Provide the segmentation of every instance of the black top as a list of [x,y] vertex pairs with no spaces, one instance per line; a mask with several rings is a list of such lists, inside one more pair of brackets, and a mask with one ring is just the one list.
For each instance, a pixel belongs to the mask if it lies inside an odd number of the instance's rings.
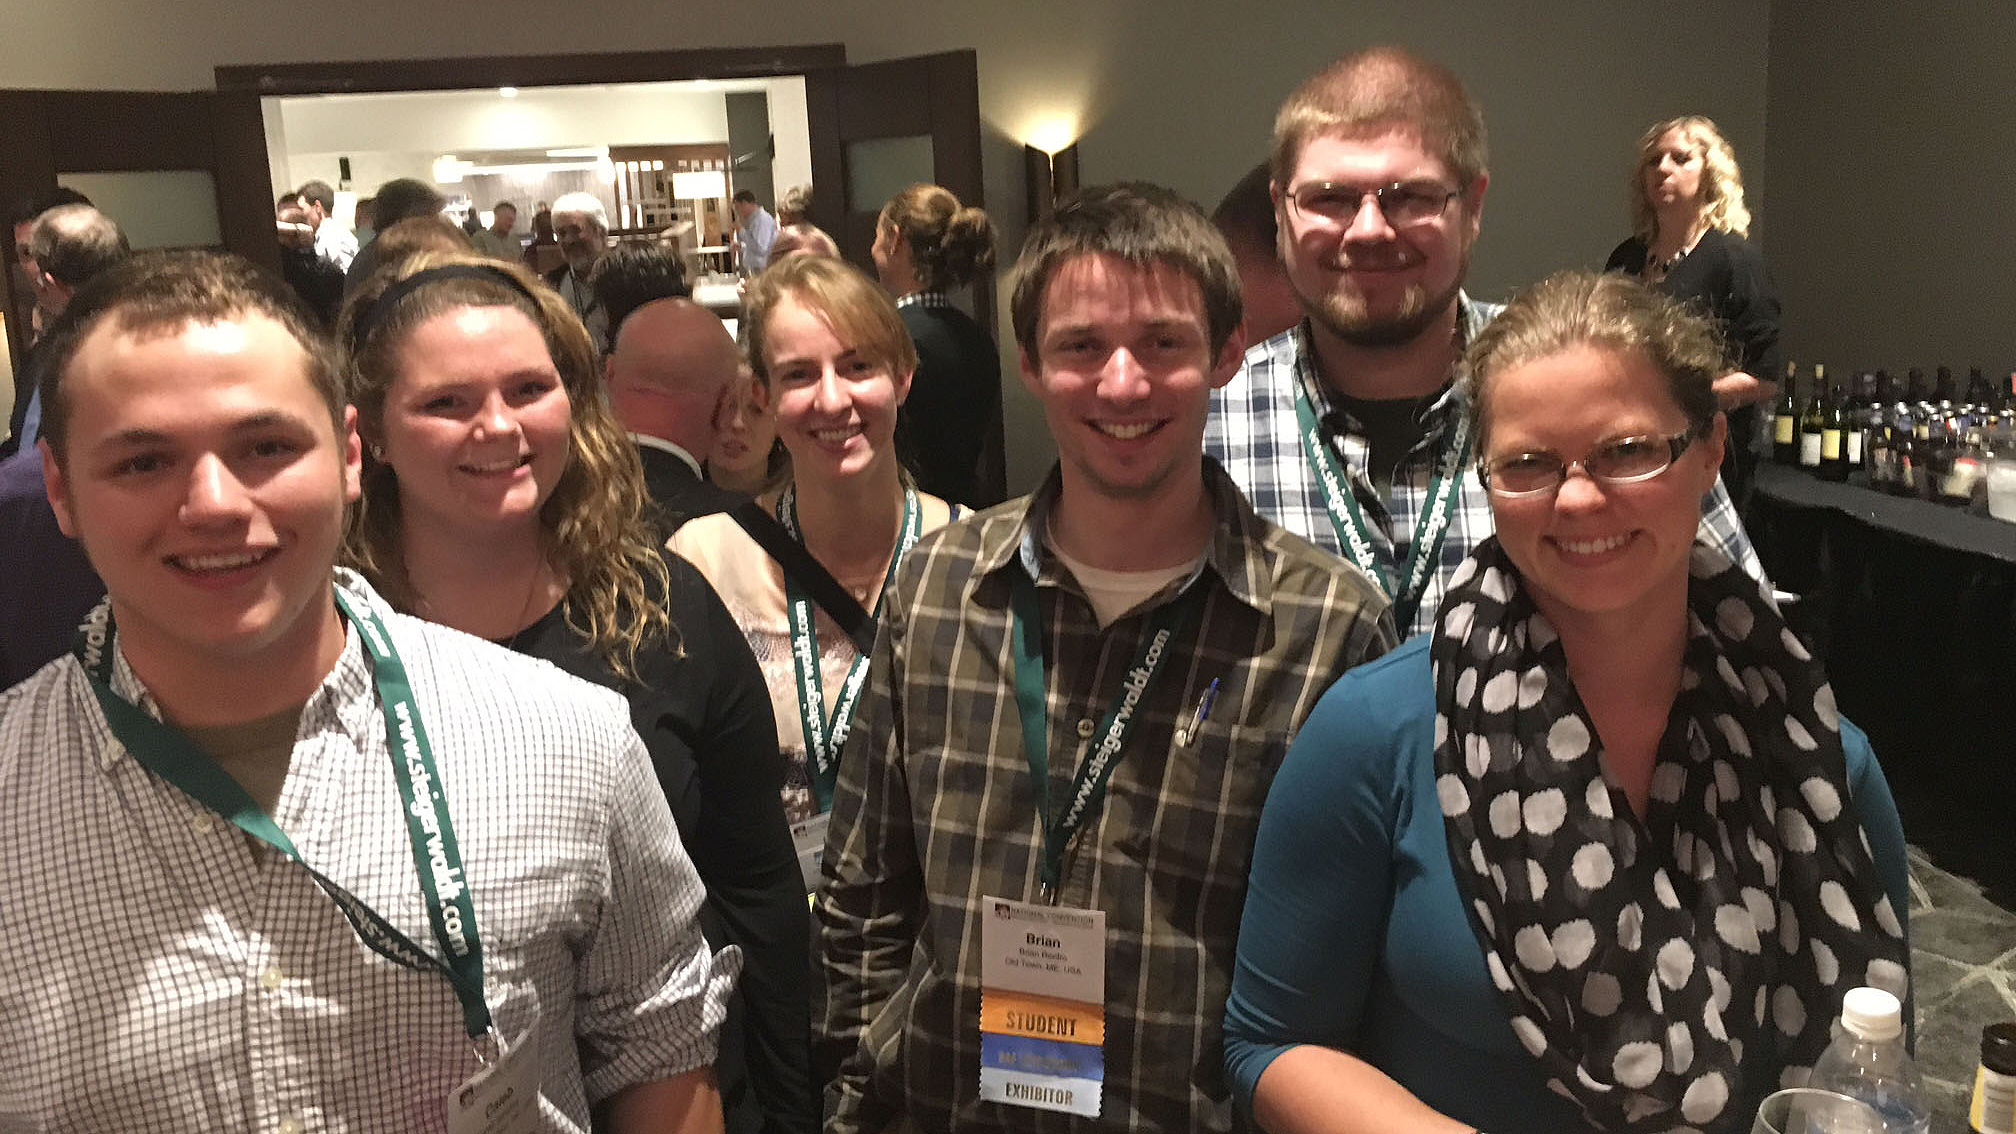
[[647,491],[657,511],[656,518],[664,534],[669,535],[689,520],[699,516],[729,511],[747,499],[744,495],[721,487],[695,473],[691,466],[672,453],[644,444],[636,444],[643,467]]
[[700,920],[710,943],[739,945],[745,961],[715,1065],[730,1133],[809,1134],[817,1127],[819,1102],[810,1082],[811,927],[802,879],[781,803],[783,768],[766,684],[742,633],[703,576],[683,559],[665,553],[671,576],[670,612],[678,645],[655,644],[638,652],[636,682],[623,682],[566,622],[564,603],[505,643],[518,652],[547,660],[570,674],[621,692],[629,699],[633,725],[646,745],[684,845],[708,891]]
[[[1692,303],[1717,321],[1728,338],[1733,358],[1745,372],[1766,381],[1776,381],[1782,368],[1777,353],[1780,330],[1780,307],[1774,286],[1757,248],[1743,237],[1711,228],[1703,234],[1693,249],[1672,266],[1657,287],[1668,296]],[[1611,254],[1604,270],[1643,275],[1647,254],[1646,242],[1635,236],[1621,243]]]
[[12,687],[69,650],[78,625],[106,591],[78,543],[63,534],[45,494],[42,460],[34,449],[0,463],[0,688]]
[[320,257],[310,248],[281,248],[282,277],[294,291],[318,316],[324,330],[332,330],[335,326],[344,292],[345,273],[333,263]]
[[909,304],[898,310],[919,354],[918,366],[908,395],[899,413],[896,437],[897,451],[912,471],[919,490],[968,507],[978,506],[978,466],[990,425],[1000,417],[1001,379],[998,349],[988,330],[956,307]]
[[[1703,233],[1693,249],[1670,267],[1658,287],[1665,295],[1684,301],[1715,320],[1727,340],[1732,361],[1748,374],[1766,382],[1777,382],[1781,367],[1778,352],[1780,308],[1773,283],[1755,246],[1740,236],[1712,228]],[[1728,438],[1721,473],[1727,489],[1739,508],[1746,507],[1752,487],[1757,459],[1755,449],[1763,407],[1756,402],[1727,412]],[[1620,244],[1611,254],[1605,268],[1643,276],[1648,250],[1644,240],[1635,236]]]

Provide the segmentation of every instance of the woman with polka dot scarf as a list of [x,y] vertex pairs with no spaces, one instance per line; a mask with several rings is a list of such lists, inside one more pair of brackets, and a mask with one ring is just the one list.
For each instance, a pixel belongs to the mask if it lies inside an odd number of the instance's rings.
[[1721,342],[1707,322],[1629,276],[1562,273],[1522,293],[1470,345],[1465,390],[1477,427],[1476,472],[1490,493],[1497,532],[1456,571],[1433,630],[1340,680],[1304,726],[1273,785],[1259,833],[1226,1027],[1228,1068],[1240,1100],[1267,1131],[1745,1132],[1763,1095],[1804,1081],[1847,989],[1868,984],[1907,994],[1904,841],[1892,798],[1864,734],[1838,715],[1826,677],[1755,580],[1695,538],[1701,498],[1713,486],[1727,437],[1711,384],[1726,368]]

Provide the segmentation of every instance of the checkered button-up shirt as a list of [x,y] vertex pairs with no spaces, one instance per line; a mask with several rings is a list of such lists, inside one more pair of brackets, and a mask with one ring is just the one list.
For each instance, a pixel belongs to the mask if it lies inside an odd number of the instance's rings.
[[[1324,501],[1316,470],[1303,446],[1294,403],[1297,387],[1307,392],[1325,435],[1371,529],[1367,535],[1382,566],[1397,583],[1423,518],[1433,476],[1457,421],[1469,409],[1456,384],[1448,385],[1423,414],[1424,436],[1394,469],[1390,492],[1381,496],[1367,470],[1371,442],[1328,384],[1317,373],[1307,321],[1250,348],[1234,381],[1215,392],[1205,437],[1205,449],[1219,460],[1259,513],[1334,554],[1346,554]],[[1449,574],[1495,529],[1487,491],[1475,473],[1474,461],[1461,474],[1444,539],[1411,624],[1398,628],[1405,637],[1431,629]],[[1718,548],[1757,579],[1765,579],[1763,567],[1738,518],[1733,504],[1719,479],[1704,501],[1699,537]],[[1458,297],[1458,327],[1465,344],[1502,308]]]
[[[907,558],[887,604],[861,709],[843,755],[818,905],[829,1000],[818,1040],[837,1131],[878,1130],[902,1117],[926,1131],[1222,1131],[1232,1124],[1220,1029],[1259,808],[1288,742],[1319,695],[1342,670],[1380,654],[1394,642],[1385,600],[1361,573],[1257,516],[1214,463],[1205,463],[1219,522],[1201,567],[1100,630],[1082,590],[1042,542],[1044,520],[1059,483],[926,536]],[[1046,677],[1050,797],[1061,810],[1097,719],[1115,702],[1158,608],[1202,587],[1201,612],[1179,633],[1159,678],[1143,699],[1105,796],[1063,861],[1058,904],[1107,912],[1103,1112],[1097,1121],[979,1101],[980,923],[984,896],[1037,900],[1043,840],[1012,686],[1010,591],[1014,572],[1036,579]],[[1221,684],[1211,713],[1193,743],[1176,746],[1173,733],[1214,679]]]
[[[445,1129],[444,1102],[478,1067],[453,990],[440,972],[408,970],[372,952],[300,865],[261,846],[146,769],[112,736],[80,665],[68,657],[0,697],[0,1131],[424,1131]],[[590,1106],[624,1088],[710,1064],[739,955],[710,956],[694,919],[703,894],[620,697],[533,660],[378,607],[407,668],[448,799],[484,950],[486,1002],[506,1043],[531,1046],[542,1077],[541,1130],[587,1131]],[[437,956],[391,766],[370,660],[353,631],[338,662],[306,704],[275,818],[305,859]],[[152,712],[154,707],[121,655],[115,660],[114,690]],[[377,601],[355,575],[341,575],[355,601]]]

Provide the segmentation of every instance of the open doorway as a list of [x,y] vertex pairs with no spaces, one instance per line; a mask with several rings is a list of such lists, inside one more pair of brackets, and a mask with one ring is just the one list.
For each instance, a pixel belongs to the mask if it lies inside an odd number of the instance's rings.
[[733,220],[728,198],[746,189],[769,209],[785,188],[811,182],[811,148],[802,75],[734,79],[276,96],[261,99],[274,196],[316,179],[336,188],[338,223],[357,227],[356,204],[389,179],[410,177],[432,185],[448,200],[452,218],[488,228],[499,203],[512,203],[519,219],[515,236],[527,241],[538,209],[568,192],[586,192],[601,200],[616,234],[677,232],[677,242],[707,265],[726,269],[726,247]]

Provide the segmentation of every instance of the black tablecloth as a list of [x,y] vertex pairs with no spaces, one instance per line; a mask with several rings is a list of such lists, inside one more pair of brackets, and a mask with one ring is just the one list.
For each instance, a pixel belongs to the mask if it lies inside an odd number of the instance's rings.
[[2016,891],[2016,525],[1932,503],[1877,494],[1858,482],[1832,484],[1784,467],[1763,466],[1749,504],[1746,525],[1775,584],[1801,596],[1790,616],[1825,661],[1843,713],[1866,730],[1899,799],[1908,834],[1950,869]]
[[1993,519],[1977,504],[1974,510],[1943,506],[1917,499],[1891,496],[1868,488],[1865,474],[1854,473],[1846,483],[1829,482],[1784,466],[1763,464],[1757,471],[1756,492],[1768,495],[1779,505],[1796,508],[1827,508],[1881,532],[1941,548],[1960,551],[2016,565],[2016,524]]

